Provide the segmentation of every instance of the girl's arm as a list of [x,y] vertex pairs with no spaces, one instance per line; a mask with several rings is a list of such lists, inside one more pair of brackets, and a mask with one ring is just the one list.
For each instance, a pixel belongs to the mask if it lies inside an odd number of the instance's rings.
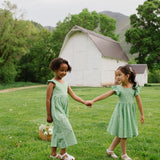
[[53,120],[51,114],[51,99],[53,90],[55,86],[56,85],[50,82],[47,87],[46,103],[47,118],[47,122],[51,123]]
[[71,97],[75,100],[81,103],[86,104],[85,101],[78,96],[74,93],[70,86],[68,86],[68,92]]
[[143,108],[141,100],[140,95],[137,95],[136,97],[136,101],[140,112],[141,114],[141,124],[145,123],[144,122],[144,117]]
[[104,99],[114,94],[115,91],[112,90],[108,92],[97,97],[92,100],[93,103],[97,101],[103,100]]

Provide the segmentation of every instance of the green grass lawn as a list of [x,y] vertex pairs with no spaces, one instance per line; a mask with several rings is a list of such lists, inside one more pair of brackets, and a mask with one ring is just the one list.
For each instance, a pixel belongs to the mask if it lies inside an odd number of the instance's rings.
[[[46,109],[45,105],[46,91],[46,87],[39,88],[35,88],[16,91],[4,93],[0,93],[0,160],[49,160],[50,150],[50,142],[40,140],[38,133],[39,126],[42,124],[46,124]],[[106,155],[105,151],[108,148],[114,137],[109,134],[106,130],[108,124],[118,99],[116,95],[102,101],[95,103],[91,109],[69,98],[69,118],[77,138],[78,144],[67,149],[68,153],[76,157],[76,160],[106,160],[112,159]],[[145,116],[145,122],[142,126],[140,123],[140,115],[137,106],[137,115],[139,131],[138,137],[128,139],[127,144],[127,153],[134,160],[160,160],[160,86],[152,86],[150,87],[143,87],[141,93],[141,97],[143,104]],[[100,88],[78,87],[72,87],[75,93],[85,100],[91,99],[110,90],[110,88]],[[121,153],[120,146],[115,149],[115,153],[120,157]]]
[[31,86],[37,85],[41,85],[41,84],[30,82],[14,82],[12,83],[8,83],[10,84],[6,83],[0,84],[0,90],[12,88],[22,87]]

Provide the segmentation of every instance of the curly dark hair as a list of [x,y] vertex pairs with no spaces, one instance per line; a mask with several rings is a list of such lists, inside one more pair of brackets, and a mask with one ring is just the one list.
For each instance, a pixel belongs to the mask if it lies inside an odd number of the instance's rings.
[[126,75],[129,75],[129,82],[133,84],[133,87],[131,88],[136,89],[137,82],[135,81],[136,73],[134,69],[133,71],[133,68],[129,65],[124,65],[126,66],[121,66],[116,70],[119,70]]
[[68,65],[68,67],[67,71],[70,72],[71,72],[72,69],[67,60],[66,60],[62,58],[54,58],[50,63],[49,68],[53,71],[55,71],[60,68],[60,65],[64,63]]

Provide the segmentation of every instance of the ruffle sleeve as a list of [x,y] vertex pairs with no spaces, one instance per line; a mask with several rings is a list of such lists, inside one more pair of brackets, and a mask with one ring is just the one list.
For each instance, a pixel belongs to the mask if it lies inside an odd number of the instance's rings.
[[139,94],[142,87],[143,86],[137,85],[134,93],[134,96],[137,96]]
[[52,80],[48,80],[47,83],[48,84],[51,82],[55,84],[55,83],[54,79],[50,79]]
[[114,94],[119,96],[120,94],[120,93],[119,89],[117,85],[111,87],[114,92],[115,90],[115,93]]

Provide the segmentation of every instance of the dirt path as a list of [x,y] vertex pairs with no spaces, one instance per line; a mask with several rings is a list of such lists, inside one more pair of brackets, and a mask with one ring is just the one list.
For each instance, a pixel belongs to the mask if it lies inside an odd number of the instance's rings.
[[39,85],[35,86],[32,86],[26,87],[12,88],[8,89],[0,90],[0,93],[2,93],[14,91],[25,89],[34,88],[47,86],[45,85]]

